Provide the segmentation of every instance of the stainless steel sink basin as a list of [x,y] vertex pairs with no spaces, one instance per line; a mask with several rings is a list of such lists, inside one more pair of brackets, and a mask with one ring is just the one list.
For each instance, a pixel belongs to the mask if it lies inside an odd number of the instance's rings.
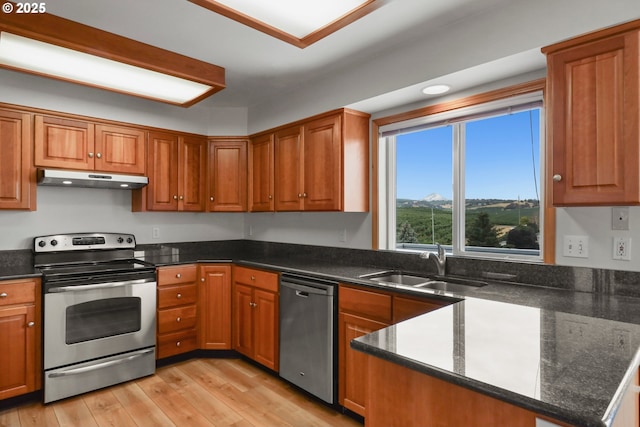
[[360,278],[364,278],[383,283],[408,286],[415,288],[422,288],[448,292],[463,292],[473,290],[488,284],[485,282],[467,278],[437,276],[435,277],[424,276],[395,270],[362,275]]
[[[374,274],[373,276],[366,277],[374,281],[391,283],[407,285],[412,286],[416,286],[424,283],[431,280],[427,277],[420,276],[399,272],[386,272]],[[365,276],[360,276],[365,278],[366,274]]]

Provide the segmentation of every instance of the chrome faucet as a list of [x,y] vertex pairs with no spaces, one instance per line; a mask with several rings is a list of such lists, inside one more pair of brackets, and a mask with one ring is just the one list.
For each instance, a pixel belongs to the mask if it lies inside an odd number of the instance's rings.
[[437,271],[439,276],[444,276],[446,272],[446,255],[444,247],[437,242],[437,253],[433,252],[424,252],[420,254],[420,257],[424,259],[432,259],[436,263]]

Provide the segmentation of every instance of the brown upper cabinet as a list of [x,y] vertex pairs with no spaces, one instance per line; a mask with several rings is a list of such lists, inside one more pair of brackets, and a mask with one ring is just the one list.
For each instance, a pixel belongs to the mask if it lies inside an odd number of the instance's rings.
[[550,171],[552,182],[553,204],[557,206],[602,205],[640,205],[640,138],[638,112],[640,101],[639,87],[640,39],[640,19],[620,26],[610,28],[546,47],[541,50],[547,55],[548,74],[547,85],[547,126],[552,158]]
[[255,212],[274,211],[274,134],[266,134],[251,139],[249,147],[249,168],[248,172],[249,192],[249,211]]
[[341,109],[292,124],[252,137],[252,150],[260,149],[260,152],[254,151],[250,158],[250,197],[252,201],[251,210],[266,210],[271,207],[268,178],[269,142],[273,138],[274,174],[273,211],[339,211],[366,212],[369,208],[368,189],[369,143],[369,115],[349,110]]
[[147,169],[150,183],[144,188],[132,191],[132,206],[134,211],[205,211],[205,190],[207,155],[207,141],[205,137],[159,132],[149,132],[148,161]]
[[35,172],[31,166],[31,122],[31,115],[23,112],[0,109],[0,159],[2,159],[2,166],[0,170],[0,209],[16,209],[35,210],[36,202]]
[[208,188],[207,211],[242,212],[247,210],[247,146],[248,142],[246,138],[221,138],[209,138],[209,148],[208,177],[207,182]]
[[35,115],[34,166],[70,169],[103,171],[108,172],[134,174],[145,174],[145,132],[139,129],[95,123],[65,118],[41,115]]

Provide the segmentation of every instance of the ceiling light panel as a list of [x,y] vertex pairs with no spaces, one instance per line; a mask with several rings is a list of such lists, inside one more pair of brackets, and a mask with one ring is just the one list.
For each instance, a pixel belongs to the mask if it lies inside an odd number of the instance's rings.
[[81,83],[93,86],[177,104],[183,104],[192,99],[200,97],[213,87],[180,78],[102,58],[8,33],[3,31],[0,35],[0,63],[7,67]]
[[216,0],[221,4],[292,35],[298,38],[302,38],[337,20],[348,13],[369,2],[365,0],[283,0],[275,1],[253,0]]

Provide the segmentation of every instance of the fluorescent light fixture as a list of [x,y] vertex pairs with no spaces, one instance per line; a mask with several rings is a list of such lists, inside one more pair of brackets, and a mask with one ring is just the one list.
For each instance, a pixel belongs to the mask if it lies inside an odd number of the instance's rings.
[[321,0],[317,1],[283,0],[274,1],[254,0],[216,0],[221,4],[288,33],[298,38],[302,38],[334,21],[366,3],[366,0]]
[[210,86],[165,74],[84,53],[20,36],[3,31],[0,35],[0,63],[6,67],[84,84],[96,87],[176,104],[184,104],[193,99],[198,98],[213,88]]
[[436,84],[438,85],[433,85],[426,87],[422,89],[422,92],[427,95],[433,95],[442,94],[447,92],[450,90],[450,86],[443,84]]
[[194,3],[291,44],[301,48],[308,46],[366,15],[382,5],[387,0],[273,0],[269,1],[261,0],[188,0]]

